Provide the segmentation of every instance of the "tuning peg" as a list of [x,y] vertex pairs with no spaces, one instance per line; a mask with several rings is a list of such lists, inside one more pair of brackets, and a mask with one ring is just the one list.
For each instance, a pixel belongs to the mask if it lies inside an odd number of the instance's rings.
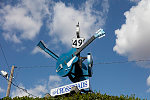
[[102,35],[97,38],[101,38],[105,36],[105,34]]

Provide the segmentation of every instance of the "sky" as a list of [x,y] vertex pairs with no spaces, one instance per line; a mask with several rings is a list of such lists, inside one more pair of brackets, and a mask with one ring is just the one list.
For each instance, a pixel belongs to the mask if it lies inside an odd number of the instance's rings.
[[[97,39],[81,52],[81,56],[86,56],[88,52],[91,52],[94,60],[93,75],[90,79],[90,82],[92,90],[97,91],[101,93],[115,96],[135,94],[136,97],[150,99],[150,61],[136,62],[129,62],[131,61],[150,60],[150,45],[149,47],[150,37],[150,0],[37,0],[33,2],[32,0],[1,0],[0,3],[0,51],[0,69],[10,73],[11,66],[15,64],[14,77],[13,82],[19,86],[26,89],[29,93],[42,98],[46,93],[50,93],[50,89],[60,86],[66,85],[72,82],[66,77],[61,77],[57,75],[55,68],[56,60],[46,54],[38,48],[36,46],[40,40],[43,40],[49,49],[60,55],[69,51],[72,47],[72,38],[76,37],[75,30],[76,32],[76,26],[79,21],[80,24],[80,35],[85,38],[85,41],[89,39],[99,28],[103,28],[107,35],[101,39]],[[7,88],[7,81],[0,75],[0,98],[5,97]],[[13,86],[12,85],[10,95],[12,97],[29,95],[26,93]],[[123,62],[128,61],[127,63],[115,63],[107,64],[104,62]]]

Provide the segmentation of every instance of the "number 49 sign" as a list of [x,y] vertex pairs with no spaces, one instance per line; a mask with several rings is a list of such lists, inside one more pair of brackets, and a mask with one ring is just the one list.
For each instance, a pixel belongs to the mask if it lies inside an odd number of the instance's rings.
[[83,38],[73,38],[72,41],[72,47],[75,48],[79,48],[84,44],[84,40],[86,39]]

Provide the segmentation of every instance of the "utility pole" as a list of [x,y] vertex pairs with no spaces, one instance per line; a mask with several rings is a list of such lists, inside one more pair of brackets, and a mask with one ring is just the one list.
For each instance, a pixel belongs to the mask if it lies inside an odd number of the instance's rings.
[[11,86],[12,81],[13,77],[14,70],[15,66],[12,66],[10,77],[8,82],[8,86],[7,90],[6,97],[9,97]]

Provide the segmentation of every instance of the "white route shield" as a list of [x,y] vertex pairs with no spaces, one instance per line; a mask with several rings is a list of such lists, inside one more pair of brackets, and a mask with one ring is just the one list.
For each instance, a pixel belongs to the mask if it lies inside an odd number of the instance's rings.
[[73,38],[72,41],[72,47],[75,48],[80,48],[84,43],[84,41],[85,39],[81,37],[82,38]]

